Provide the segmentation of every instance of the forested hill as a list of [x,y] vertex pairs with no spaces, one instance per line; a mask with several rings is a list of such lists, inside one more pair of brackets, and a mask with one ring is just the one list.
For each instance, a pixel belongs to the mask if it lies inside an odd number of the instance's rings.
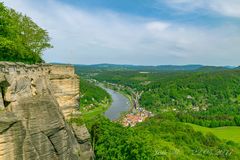
[[[240,153],[239,138],[236,138],[240,131],[236,126],[236,132],[227,127],[222,128],[220,137],[214,133],[215,129],[202,127],[209,132],[206,133],[197,131],[188,123],[192,123],[208,127],[230,126],[229,125],[235,126],[240,124],[240,70],[235,69],[215,68],[205,71],[200,70],[196,71],[170,71],[158,72],[154,71],[144,72],[141,70],[117,70],[109,68],[101,68],[90,69],[86,67],[78,69],[82,71],[82,77],[85,77],[103,82],[110,82],[124,87],[122,89],[127,91],[129,87],[136,91],[144,91],[140,100],[140,105],[149,111],[153,111],[155,116],[133,127],[123,127],[119,124],[110,122],[104,118],[93,118],[92,123],[87,123],[91,133],[97,159],[193,159],[210,159],[214,160],[225,159],[238,159]],[[224,133],[231,133],[229,136]]]
[[[226,126],[239,126],[240,122],[240,69],[229,67],[221,67],[203,66],[190,70],[174,70],[172,66],[172,70],[156,70],[157,67],[142,67],[110,65],[105,64],[91,66],[81,65],[75,66],[78,73],[84,78],[95,79],[102,82],[108,82],[116,84],[120,86],[126,86],[122,89],[127,91],[129,87],[135,91],[144,91],[140,100],[140,105],[149,111],[153,111],[155,116],[141,123],[134,127],[123,127],[119,124],[110,122],[104,118],[93,118],[92,123],[87,123],[91,132],[95,153],[97,159],[196,159],[212,159],[210,160],[238,159],[240,153],[239,138],[239,127],[235,129]],[[225,126],[220,129],[214,127]],[[199,130],[205,129],[205,133]],[[189,124],[193,123],[198,125]]]
[[233,70],[223,70],[207,72],[200,71],[198,72],[171,72],[143,73],[136,71],[109,71],[101,72],[93,76],[96,80],[120,84],[144,92],[140,101],[141,105],[147,109],[155,112],[156,113],[160,112],[173,111],[178,114],[180,120],[210,127],[213,127],[229,125],[240,125],[239,117],[240,113],[240,70],[235,69]]
[[204,72],[224,70],[239,69],[238,67],[230,66],[214,66],[194,65],[163,65],[153,66],[133,65],[126,65],[108,64],[97,64],[93,65],[74,65],[78,73],[92,73],[104,71],[133,71],[152,72],[157,72],[184,71],[193,71],[197,72],[200,71]]

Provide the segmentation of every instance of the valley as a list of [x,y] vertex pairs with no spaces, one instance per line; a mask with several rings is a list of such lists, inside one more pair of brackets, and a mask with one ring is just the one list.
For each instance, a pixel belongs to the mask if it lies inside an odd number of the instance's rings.
[[[158,71],[147,68],[141,67],[141,69],[132,67],[130,69],[123,66],[106,67],[86,66],[82,67],[75,66],[78,74],[83,78],[92,81],[94,86],[96,82],[104,83],[107,87],[124,95],[130,98],[133,106],[131,112],[123,112],[122,117],[122,121],[112,122],[104,116],[103,112],[94,118],[89,122],[85,121],[92,135],[93,142],[97,158],[111,159],[109,156],[115,155],[117,159],[125,155],[125,159],[134,159],[138,156],[143,157],[152,157],[152,159],[237,159],[239,152],[239,126],[238,120],[240,111],[238,97],[240,94],[240,89],[238,85],[240,82],[240,72],[236,69],[231,69],[203,67],[204,68],[193,70],[162,70]],[[135,150],[130,146],[135,146],[137,153],[130,153],[126,150],[122,150],[121,147]],[[140,111],[153,114],[142,119],[138,119],[141,115]],[[108,150],[109,147],[114,148],[118,150]],[[130,121],[134,122],[136,119],[137,123],[130,123]]]
[[239,35],[240,1],[234,0],[225,1],[161,0],[119,0],[86,0],[51,0],[35,1],[25,0],[19,1],[1,0],[0,5],[0,160],[180,160],[240,160],[240,69],[239,62],[240,56]]
[[129,99],[125,96],[109,88],[107,88],[103,86],[100,86],[105,90],[106,90],[111,97],[112,98],[112,102],[110,107],[108,109],[104,114],[106,117],[113,121],[116,120],[118,120],[123,112],[128,112],[131,108],[131,103]]

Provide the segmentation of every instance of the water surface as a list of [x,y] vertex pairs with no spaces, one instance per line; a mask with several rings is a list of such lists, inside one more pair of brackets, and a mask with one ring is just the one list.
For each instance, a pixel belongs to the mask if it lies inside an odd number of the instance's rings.
[[108,110],[105,112],[105,116],[109,118],[111,120],[115,120],[119,118],[120,118],[122,112],[125,112],[129,110],[131,106],[130,103],[129,99],[123,95],[111,89],[103,87],[104,86],[100,86],[104,89],[111,95],[112,99],[112,103]]

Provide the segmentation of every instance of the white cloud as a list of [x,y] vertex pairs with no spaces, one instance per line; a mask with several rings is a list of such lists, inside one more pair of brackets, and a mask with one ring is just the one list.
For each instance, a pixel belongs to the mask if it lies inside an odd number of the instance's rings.
[[235,17],[240,18],[240,1],[238,0],[167,0],[166,3],[170,6],[180,11],[191,11],[191,12],[197,9],[202,9],[211,11],[224,16]]
[[[166,3],[171,7],[180,11],[189,12],[189,11],[193,11],[198,8],[202,8],[205,4],[205,0],[167,0]],[[161,0],[157,0],[160,2],[161,2]]]
[[[28,15],[42,27],[48,30],[50,34],[54,48],[46,52],[45,59],[49,62],[80,63],[86,64],[89,63],[113,63],[154,64],[177,64],[196,63],[220,65],[227,64],[238,65],[240,47],[239,46],[240,41],[239,34],[234,33],[240,33],[238,27],[230,26],[220,26],[217,28],[208,29],[163,21],[131,16],[104,10],[85,10],[61,3],[55,0],[45,0],[41,1],[23,0],[14,1],[10,0],[4,0],[6,5],[15,9]],[[180,0],[186,3],[191,0]]]
[[238,0],[215,0],[210,4],[210,8],[215,11],[223,15],[227,16],[240,18],[240,1]]
[[171,24],[167,23],[155,21],[155,22],[146,23],[148,24],[146,26],[147,28],[148,29],[151,31],[156,32],[166,30],[170,25]]

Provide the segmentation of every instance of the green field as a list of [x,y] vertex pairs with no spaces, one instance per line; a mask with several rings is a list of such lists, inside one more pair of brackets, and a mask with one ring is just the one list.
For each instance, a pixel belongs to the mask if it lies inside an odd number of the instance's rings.
[[94,83],[88,80],[81,78],[80,83],[80,91],[81,95],[80,100],[80,106],[79,111],[81,112],[81,116],[77,117],[74,117],[69,120],[70,123],[76,123],[80,125],[85,124],[87,125],[93,121],[99,116],[100,116],[110,107],[111,103],[111,97],[105,90],[98,86]]
[[204,133],[212,132],[215,135],[221,139],[230,140],[235,142],[240,143],[240,127],[231,126],[225,127],[211,128],[203,127],[198,125],[186,123],[189,125],[193,127],[194,129],[194,130],[203,132]]
[[102,114],[107,110],[111,103],[105,103],[107,104],[102,104],[95,108],[89,111],[87,111],[81,110],[82,114],[82,118],[86,121],[90,121],[92,119],[96,118],[97,116]]

